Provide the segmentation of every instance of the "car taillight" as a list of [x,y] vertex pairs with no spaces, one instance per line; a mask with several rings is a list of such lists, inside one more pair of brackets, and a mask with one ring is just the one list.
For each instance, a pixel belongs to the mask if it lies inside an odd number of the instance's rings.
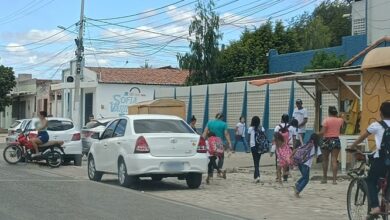
[[77,133],[73,134],[71,141],[79,141],[81,138],[80,133]]
[[206,141],[205,140],[203,137],[200,137],[197,149],[198,154],[199,153],[207,153]]
[[134,153],[149,153],[150,151],[148,144],[146,141],[146,139],[142,136],[141,136],[137,139],[136,143]]

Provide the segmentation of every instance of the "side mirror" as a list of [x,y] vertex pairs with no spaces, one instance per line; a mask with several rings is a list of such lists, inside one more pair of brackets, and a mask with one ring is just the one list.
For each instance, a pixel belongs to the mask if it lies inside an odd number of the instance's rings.
[[92,134],[91,137],[93,139],[99,139],[100,137],[100,133],[98,132],[96,132]]
[[18,129],[17,128],[16,133],[22,133],[22,129]]

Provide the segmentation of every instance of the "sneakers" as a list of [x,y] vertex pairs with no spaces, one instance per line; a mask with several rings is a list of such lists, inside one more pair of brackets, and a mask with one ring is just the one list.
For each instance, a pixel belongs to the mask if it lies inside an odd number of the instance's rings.
[[258,177],[254,180],[254,183],[257,183],[255,184],[260,183],[260,177]]
[[294,190],[294,194],[296,198],[300,198],[300,195],[298,194],[300,194],[296,188],[296,186],[293,186]]

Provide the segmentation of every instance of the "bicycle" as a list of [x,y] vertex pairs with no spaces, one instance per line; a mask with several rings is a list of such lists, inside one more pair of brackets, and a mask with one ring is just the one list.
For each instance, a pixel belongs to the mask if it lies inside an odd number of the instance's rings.
[[348,174],[352,179],[348,187],[347,196],[347,207],[349,220],[356,220],[377,219],[381,216],[383,220],[388,220],[389,215],[389,211],[390,199],[389,201],[390,190],[388,190],[387,180],[388,174],[383,178],[380,178],[378,182],[379,194],[378,193],[381,213],[376,216],[369,216],[370,210],[371,212],[370,206],[371,202],[368,196],[368,189],[365,179],[366,181],[367,174],[370,167],[370,158],[373,154],[373,152],[366,152],[358,153],[356,150],[348,149],[346,151],[354,154],[355,159],[360,163],[359,167],[350,170]]

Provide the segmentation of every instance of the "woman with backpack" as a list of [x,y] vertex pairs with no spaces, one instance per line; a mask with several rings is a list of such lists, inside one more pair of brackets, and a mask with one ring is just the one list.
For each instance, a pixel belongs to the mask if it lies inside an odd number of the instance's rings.
[[331,160],[333,175],[333,184],[337,184],[338,161],[337,161],[341,146],[339,137],[341,128],[343,127],[344,121],[343,119],[338,117],[338,112],[335,106],[329,106],[328,111],[329,117],[325,118],[322,124],[322,128],[319,135],[323,136],[323,143],[321,148],[323,155],[323,180],[321,181],[322,185],[327,183],[327,173],[328,169],[329,155],[331,155]]
[[267,152],[268,150],[268,140],[266,139],[265,130],[260,124],[260,119],[258,116],[254,116],[251,121],[250,127],[248,131],[250,137],[250,141],[249,141],[253,159],[255,172],[254,170],[254,182],[259,184],[260,180],[260,171],[259,169],[261,154]]
[[[287,114],[283,114],[281,118],[281,123],[275,127],[274,132],[276,133],[274,134],[279,133],[283,136],[284,140],[284,144],[289,146],[291,149],[293,146],[293,142],[297,135],[297,129],[290,125],[289,122],[289,115]],[[287,182],[289,173],[289,167],[285,167],[283,171],[283,181]],[[277,165],[277,174],[281,172],[281,167]],[[276,154],[276,162],[278,165],[278,154]],[[281,181],[280,176],[277,175],[277,181]]]
[[300,194],[309,182],[310,172],[311,164],[312,166],[313,157],[321,155],[321,151],[318,146],[319,142],[319,137],[316,133],[312,134],[308,143],[295,149],[292,154],[292,163],[299,166],[298,167],[302,176],[296,183],[294,187],[295,196],[298,198],[300,197]]

